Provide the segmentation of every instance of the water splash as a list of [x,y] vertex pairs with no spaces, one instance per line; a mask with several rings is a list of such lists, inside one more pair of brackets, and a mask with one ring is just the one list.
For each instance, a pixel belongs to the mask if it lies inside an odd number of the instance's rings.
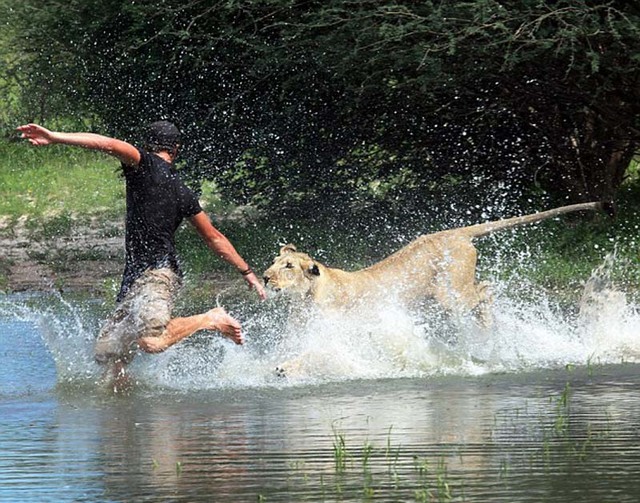
[[616,359],[636,361],[640,358],[640,313],[637,306],[632,305],[628,300],[626,294],[616,288],[612,275],[616,266],[617,258],[615,251],[606,257],[602,265],[595,269],[585,285],[580,301],[578,323],[578,331],[582,339],[593,351],[593,358],[598,360],[609,361]]
[[0,320],[20,322],[37,331],[54,361],[58,383],[94,383],[99,373],[93,362],[93,343],[98,321],[95,302],[76,302],[68,300],[58,293],[53,293],[49,295],[33,294],[0,297]]
[[[216,339],[209,339],[205,348],[187,344],[168,357],[163,371],[150,365],[147,369],[157,382],[167,386],[207,388],[220,387],[282,386],[320,383],[339,380],[420,377],[447,374],[473,375],[491,372],[516,372],[542,368],[561,367],[570,364],[582,365],[640,361],[640,315],[637,309],[611,281],[611,270],[615,264],[615,256],[611,255],[595,271],[586,283],[580,304],[574,309],[568,309],[546,292],[539,292],[522,280],[498,283],[495,288],[494,325],[490,330],[479,329],[471,319],[447,320],[432,312],[418,317],[392,304],[371,307],[345,315],[317,316],[312,313],[297,326],[287,325],[288,311],[274,300],[244,320],[248,333],[248,347],[238,348]],[[180,368],[180,375],[170,369]]]
[[[241,348],[212,333],[199,334],[159,355],[140,355],[132,362],[131,372],[141,384],[162,389],[185,390],[297,386],[342,380],[423,377],[446,374],[457,375],[474,375],[491,372],[515,372],[573,364],[582,365],[640,361],[640,312],[612,282],[611,271],[615,264],[615,255],[610,255],[585,284],[581,300],[575,310],[568,310],[544,292],[531,293],[523,283],[517,288],[508,280],[495,286],[494,327],[481,330],[469,319],[448,320],[431,312],[418,317],[390,304],[345,316],[310,316],[296,327],[291,327],[286,303],[273,299],[259,305],[239,302],[232,310],[243,320],[247,343]],[[0,301],[0,318],[33,321],[56,364],[59,382],[96,381],[100,372],[92,357],[93,341],[103,315],[90,303],[71,303],[58,295],[46,301],[7,297]]]

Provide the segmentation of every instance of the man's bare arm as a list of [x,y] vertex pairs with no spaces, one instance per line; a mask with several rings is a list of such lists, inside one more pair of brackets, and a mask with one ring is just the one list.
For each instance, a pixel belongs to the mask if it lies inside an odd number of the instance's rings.
[[104,152],[115,157],[128,166],[137,166],[140,161],[140,153],[134,146],[124,141],[93,133],[76,133],[54,132],[36,124],[28,124],[16,128],[22,133],[21,137],[26,139],[32,144],[36,146],[43,146],[53,144],[61,144],[80,147],[93,150]]
[[266,299],[266,293],[261,283],[253,271],[251,271],[246,261],[240,256],[231,243],[219,230],[214,227],[209,218],[204,211],[202,211],[189,219],[191,223],[207,244],[209,248],[230,264],[234,266],[243,276],[250,288],[255,289],[262,300]]

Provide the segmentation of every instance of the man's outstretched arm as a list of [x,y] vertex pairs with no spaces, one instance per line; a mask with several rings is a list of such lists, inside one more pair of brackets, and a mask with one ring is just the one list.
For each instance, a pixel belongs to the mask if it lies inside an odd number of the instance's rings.
[[262,300],[266,299],[266,293],[263,286],[245,260],[240,256],[231,243],[220,231],[213,226],[209,218],[203,210],[189,219],[191,223],[207,244],[209,248],[226,261],[237,269],[241,273],[251,289],[255,289]]
[[16,129],[22,133],[21,137],[26,139],[32,144],[36,146],[43,146],[53,144],[61,144],[80,147],[93,150],[104,152],[115,157],[128,166],[137,166],[140,161],[140,153],[134,146],[124,141],[93,133],[71,133],[51,131],[43,127],[36,124],[29,124],[17,127]]

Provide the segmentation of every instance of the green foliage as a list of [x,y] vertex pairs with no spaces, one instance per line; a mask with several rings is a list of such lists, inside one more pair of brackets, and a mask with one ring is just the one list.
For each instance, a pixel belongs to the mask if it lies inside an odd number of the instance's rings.
[[613,198],[638,143],[640,15],[634,3],[561,0],[556,2],[475,0],[469,2],[343,1],[184,2],[178,1],[70,0],[62,10],[54,0],[26,0],[19,3],[2,3],[20,76],[17,91],[25,119],[49,120],[55,116],[91,126],[103,123],[102,131],[137,141],[141,123],[163,116],[177,121],[187,134],[184,149],[186,167],[195,179],[215,179],[228,198],[292,216],[332,220],[354,215],[366,221],[379,212],[409,215],[442,192],[443,185],[468,206],[484,206],[496,197],[490,189],[508,182],[504,202],[511,205],[542,188],[560,200]]
[[[17,116],[19,107],[19,90],[18,77],[16,74],[16,68],[20,59],[20,55],[11,49],[11,43],[15,33],[11,25],[5,17],[0,22],[0,127],[0,131],[5,130],[10,122]],[[9,7],[7,0],[0,0],[0,13],[5,12]]]
[[617,217],[613,219],[601,214],[579,218],[568,216],[556,220],[546,221],[534,226],[520,228],[512,233],[498,233],[478,241],[480,278],[490,277],[500,283],[507,284],[511,281],[522,287],[523,279],[533,286],[532,295],[537,296],[541,287],[549,291],[564,304],[575,307],[576,296],[581,294],[584,284],[610,254],[615,258],[610,261],[608,271],[611,281],[615,288],[626,292],[631,299],[638,299],[637,286],[640,282],[640,197],[638,185],[630,185],[621,190]]

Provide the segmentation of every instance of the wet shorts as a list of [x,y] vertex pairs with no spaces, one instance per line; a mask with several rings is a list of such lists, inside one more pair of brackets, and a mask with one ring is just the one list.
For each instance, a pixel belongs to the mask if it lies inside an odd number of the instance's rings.
[[138,348],[138,339],[143,336],[161,336],[170,320],[175,297],[181,286],[181,278],[169,268],[163,268],[154,270],[148,270],[134,282],[124,298],[118,305],[101,330],[95,345],[95,361],[101,364],[116,362],[129,363],[133,358]]

